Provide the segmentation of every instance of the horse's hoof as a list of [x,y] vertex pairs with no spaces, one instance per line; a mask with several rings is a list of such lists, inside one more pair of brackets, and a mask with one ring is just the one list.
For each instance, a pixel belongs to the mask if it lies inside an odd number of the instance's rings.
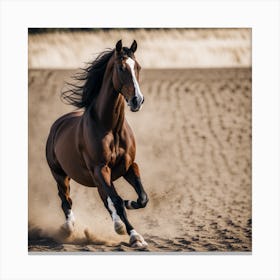
[[118,221],[114,222],[114,229],[117,234],[121,235],[125,235],[126,233],[126,231],[124,223],[121,221]]
[[130,246],[134,248],[139,248],[143,249],[147,247],[148,245],[147,243],[141,235],[137,233],[133,233],[132,235],[131,233],[129,244],[130,242]]

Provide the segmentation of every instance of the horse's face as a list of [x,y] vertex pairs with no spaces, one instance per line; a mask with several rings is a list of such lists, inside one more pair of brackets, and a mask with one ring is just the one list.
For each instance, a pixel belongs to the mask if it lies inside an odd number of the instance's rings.
[[122,94],[127,102],[128,106],[129,106],[131,111],[135,112],[139,110],[144,102],[144,98],[141,92],[139,85],[139,73],[141,68],[139,64],[136,60],[134,54],[137,48],[137,44],[135,39],[130,48],[122,47],[122,43],[120,39],[116,45],[115,57],[113,75],[113,82],[114,88]]

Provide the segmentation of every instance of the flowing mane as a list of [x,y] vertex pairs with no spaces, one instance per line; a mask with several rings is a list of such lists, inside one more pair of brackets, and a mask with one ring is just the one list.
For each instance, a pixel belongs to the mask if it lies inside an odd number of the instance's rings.
[[85,68],[81,68],[82,72],[75,74],[72,78],[78,83],[71,83],[67,82],[68,89],[62,92],[61,97],[63,101],[67,104],[72,105],[78,108],[83,108],[87,109],[89,107],[93,100],[98,94],[100,90],[102,84],[103,78],[108,62],[113,54],[114,53],[114,49],[112,50],[107,50],[99,54],[95,60],[89,64],[89,66]]

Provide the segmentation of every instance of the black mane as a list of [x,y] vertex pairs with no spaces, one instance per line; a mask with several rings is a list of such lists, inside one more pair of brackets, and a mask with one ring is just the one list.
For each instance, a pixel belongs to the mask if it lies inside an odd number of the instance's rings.
[[100,90],[102,83],[104,74],[109,60],[114,53],[114,49],[112,50],[107,50],[99,54],[97,58],[85,68],[81,68],[82,72],[76,74],[72,77],[78,84],[66,82],[68,89],[62,92],[61,97],[63,101],[67,104],[72,105],[78,108],[83,108],[87,109],[89,107],[93,100],[98,94]]

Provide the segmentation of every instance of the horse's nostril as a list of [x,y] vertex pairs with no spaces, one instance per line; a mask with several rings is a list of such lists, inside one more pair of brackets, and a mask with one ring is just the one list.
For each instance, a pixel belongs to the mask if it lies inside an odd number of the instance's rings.
[[142,105],[144,103],[145,99],[143,96]]
[[132,102],[133,105],[136,106],[137,106],[137,97],[135,97],[137,96],[133,97]]

